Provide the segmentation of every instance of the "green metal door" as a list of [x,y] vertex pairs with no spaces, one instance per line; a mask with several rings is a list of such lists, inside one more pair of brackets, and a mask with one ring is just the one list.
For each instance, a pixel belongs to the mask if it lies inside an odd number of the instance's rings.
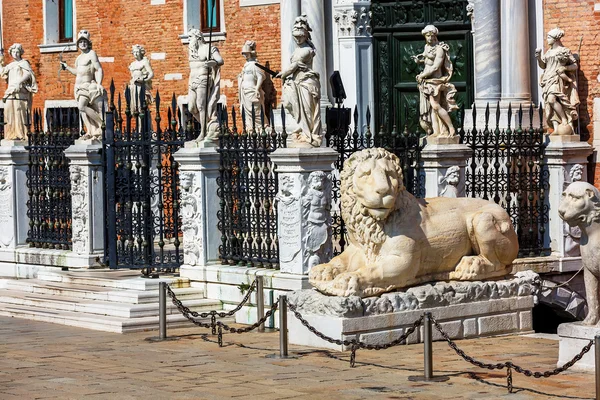
[[372,3],[372,18],[374,45],[375,75],[375,123],[389,132],[395,127],[399,130],[404,129],[405,122],[409,131],[421,131],[419,124],[419,94],[415,77],[423,67],[413,61],[411,57],[422,52],[426,43],[420,31],[428,24],[433,24],[439,29],[438,40],[449,44],[451,60],[454,66],[454,73],[451,81],[458,91],[457,98],[459,105],[470,106],[473,101],[473,56],[470,18],[467,14],[467,0],[407,1],[386,1],[382,0]]

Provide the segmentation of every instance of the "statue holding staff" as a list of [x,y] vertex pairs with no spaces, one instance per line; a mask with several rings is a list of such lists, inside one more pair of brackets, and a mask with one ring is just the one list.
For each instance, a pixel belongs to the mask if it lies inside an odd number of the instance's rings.
[[11,140],[26,140],[28,131],[27,126],[30,120],[32,105],[33,93],[37,93],[38,89],[34,73],[28,61],[21,58],[24,52],[22,44],[16,43],[9,48],[9,53],[14,61],[5,66],[4,63],[4,55],[0,56],[0,76],[6,80],[8,85],[7,89],[2,99],[5,104],[4,109],[5,126],[4,139]]

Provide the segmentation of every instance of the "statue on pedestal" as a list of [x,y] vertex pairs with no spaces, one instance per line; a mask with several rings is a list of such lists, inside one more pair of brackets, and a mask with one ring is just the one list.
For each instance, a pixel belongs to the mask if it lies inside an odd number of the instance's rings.
[[539,67],[545,70],[540,78],[540,85],[542,89],[542,97],[544,101],[544,111],[546,115],[547,124],[553,127],[553,135],[570,135],[575,133],[574,121],[578,121],[578,111],[579,99],[575,77],[575,72],[579,67],[576,59],[568,48],[562,45],[561,40],[565,32],[557,27],[547,33],[547,42],[550,48],[544,55],[539,48],[534,51]]
[[599,284],[598,280],[600,275],[600,191],[587,182],[573,182],[563,192],[561,203],[558,212],[560,217],[572,227],[578,226],[581,230],[581,241],[580,248],[584,272],[584,277],[588,314],[582,323],[586,325],[597,325],[600,321]]
[[5,104],[4,109],[5,126],[4,139],[11,140],[26,140],[28,131],[27,125],[31,119],[31,113],[33,93],[37,93],[38,89],[34,73],[28,61],[21,58],[24,52],[22,44],[16,43],[9,48],[9,53],[14,61],[5,66],[4,63],[4,56],[0,55],[0,76],[6,80],[8,87],[2,99]]
[[437,40],[438,29],[432,25],[428,25],[421,32],[427,42],[422,53],[412,57],[415,62],[424,64],[424,69],[416,78],[420,94],[420,124],[427,134],[436,137],[456,137],[456,131],[452,123],[449,113],[458,109],[455,98],[457,91],[454,85],[450,82],[453,72],[453,67],[449,54],[449,45]]
[[316,50],[311,40],[311,29],[305,15],[296,18],[292,31],[292,35],[297,45],[291,57],[291,62],[288,68],[276,75],[283,80],[282,97],[283,105],[290,113],[296,122],[298,127],[291,133],[292,143],[289,147],[320,147],[323,139],[323,133],[321,127],[321,114],[320,107],[321,91],[319,74],[313,70],[313,60],[316,54]]
[[135,59],[129,66],[131,77],[129,87],[131,94],[131,102],[130,107],[132,111],[141,111],[139,101],[139,97],[142,85],[145,87],[145,99],[146,105],[150,104],[153,100],[151,90],[152,92],[152,78],[155,76],[149,61],[145,56],[146,51],[143,46],[137,44],[132,46],[132,53]]
[[67,71],[76,76],[75,88],[75,97],[78,103],[78,108],[86,130],[86,134],[80,138],[84,140],[88,139],[97,140],[101,140],[102,136],[102,106],[105,101],[106,92],[102,85],[103,75],[103,71],[96,52],[92,48],[92,43],[90,39],[90,34],[87,30],[83,30],[78,33],[77,45],[81,52],[75,62],[75,68],[68,66],[66,62],[60,62],[62,68]]
[[188,97],[188,109],[201,126],[201,132],[196,141],[203,141],[210,144],[215,144],[218,140],[219,126],[217,116],[217,104],[220,98],[220,68],[225,63],[219,52],[218,48],[209,43],[205,42],[203,35],[198,29],[192,29],[188,32],[189,38],[189,61],[190,69]]
[[[241,73],[238,76],[238,85],[240,108],[244,115],[244,119],[245,127],[248,132],[252,131],[254,126],[258,129],[261,125],[261,109],[264,113],[265,96],[262,85],[266,77],[264,71],[256,66],[257,61],[256,42],[252,41],[246,41],[242,49],[242,54],[246,58],[246,62]],[[254,111],[254,119],[251,117]]]

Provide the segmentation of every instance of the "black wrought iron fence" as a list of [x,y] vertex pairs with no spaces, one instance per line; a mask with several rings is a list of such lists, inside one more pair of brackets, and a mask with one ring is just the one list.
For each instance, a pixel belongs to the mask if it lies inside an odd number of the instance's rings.
[[29,199],[27,206],[27,214],[29,218],[29,227],[27,241],[31,247],[55,249],[70,249],[72,244],[71,237],[71,184],[68,159],[64,155],[65,149],[72,145],[79,134],[78,116],[73,114],[71,110],[55,109],[47,112],[46,117],[47,131],[43,130],[43,119],[40,111],[35,111],[33,115],[33,130],[29,129],[27,149],[29,153],[29,166],[26,174]]
[[[279,253],[277,237],[277,213],[274,203],[278,185],[275,167],[269,156],[271,152],[286,145],[287,135],[285,129],[285,114],[282,107],[283,132],[277,132],[270,127],[265,126],[265,116],[261,109],[261,126],[246,127],[244,123],[238,131],[235,108],[232,107],[230,116],[225,108],[220,109],[219,116],[220,130],[218,151],[220,155],[220,175],[218,179],[218,195],[220,199],[219,226],[222,242],[219,248],[221,261],[225,264],[270,268],[278,268]],[[247,120],[243,114],[241,121]],[[269,121],[273,121],[272,113]]]
[[[543,124],[543,108],[531,105],[527,111],[520,107],[516,114],[516,121],[512,121],[513,109],[509,104],[507,116],[507,128],[500,129],[501,110],[498,103],[493,117],[490,112],[489,103],[485,109],[483,130],[477,126],[477,108],[473,108],[473,127],[465,131],[464,126],[460,127],[461,141],[474,151],[466,169],[466,196],[482,198],[493,201],[505,208],[511,218],[518,235],[520,248],[519,257],[532,257],[549,255],[547,234],[549,218],[546,194],[549,188],[549,174],[544,159],[546,147]],[[526,114],[527,126],[524,126],[524,111]],[[460,119],[464,122],[464,109]],[[540,122],[534,122],[536,116]]]
[[[132,109],[132,93],[126,88],[124,110],[120,93],[115,103],[115,87],[111,84],[110,95],[110,110],[106,114],[106,126],[104,142],[106,199],[106,240],[105,257],[110,268],[138,268],[146,271],[177,268],[183,263],[179,189],[179,171],[173,155],[188,140],[193,139],[194,132],[189,132],[184,129],[174,95],[167,113],[168,122],[163,130],[161,123],[161,98],[157,91],[153,105],[147,105],[143,85],[139,97],[139,109]],[[153,124],[151,114],[155,115]]]
[[341,215],[341,208],[340,175],[345,161],[354,153],[371,147],[382,147],[398,156],[402,165],[404,184],[408,191],[418,197],[423,197],[425,191],[423,174],[421,174],[420,155],[423,146],[419,133],[410,132],[406,126],[399,132],[394,125],[391,132],[386,131],[382,126],[378,133],[373,134],[370,127],[371,119],[371,114],[368,107],[365,116],[366,124],[363,128],[358,126],[359,116],[358,108],[354,109],[352,116],[353,126],[349,125],[350,109],[346,108],[327,109],[327,120],[326,145],[338,151],[338,158],[332,178],[332,228],[333,250],[335,255],[339,254],[345,249],[347,229]]

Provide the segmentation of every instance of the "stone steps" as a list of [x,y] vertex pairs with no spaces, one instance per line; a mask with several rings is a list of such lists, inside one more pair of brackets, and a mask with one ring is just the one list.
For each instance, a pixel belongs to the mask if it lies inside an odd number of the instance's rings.
[[[159,282],[167,282],[179,300],[193,311],[206,312],[213,310],[222,310],[222,303],[217,300],[206,299],[202,288],[191,287],[188,279],[163,274],[159,279],[142,278],[138,271],[81,270],[75,271],[57,271],[40,271],[35,279],[8,279],[0,280],[0,315],[55,323],[97,330],[122,333],[152,330],[158,329],[159,295]],[[180,313],[167,296],[167,327],[193,326]]]

